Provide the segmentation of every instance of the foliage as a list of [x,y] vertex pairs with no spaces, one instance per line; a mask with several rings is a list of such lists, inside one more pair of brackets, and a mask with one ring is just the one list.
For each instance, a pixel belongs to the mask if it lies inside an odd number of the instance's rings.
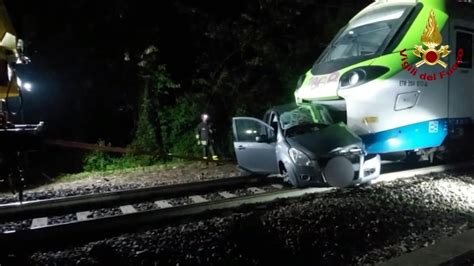
[[167,69],[166,65],[159,65],[152,69],[151,72],[151,87],[155,95],[159,96],[166,95],[170,95],[170,90],[172,89],[176,89],[180,87],[179,84],[174,83]]
[[198,145],[196,145],[195,133],[195,129],[199,121],[200,114],[204,110],[203,101],[204,97],[200,94],[195,95],[184,95],[176,101],[175,105],[168,108],[161,113],[162,127],[162,131],[165,149],[175,154],[184,155],[188,155],[199,154],[200,150]]
[[160,118],[165,110],[164,105],[166,101],[162,99],[169,97],[170,90],[180,87],[172,81],[165,65],[157,64],[157,56],[158,50],[153,46],[149,46],[144,52],[142,56],[142,61],[137,64],[141,67],[141,76],[145,81],[141,109],[139,115],[137,129],[131,147],[136,150],[144,152],[158,152],[163,150],[163,138],[160,127],[161,123]]
[[111,162],[111,158],[108,155],[101,152],[93,152],[85,157],[84,159],[83,166],[83,170],[86,171],[104,171]]
[[[127,154],[123,156],[113,156],[107,153],[100,151],[95,151],[85,156],[83,160],[83,170],[87,172],[99,172],[121,170],[154,165],[158,162],[157,158],[149,155],[141,155]],[[106,144],[105,140],[98,140],[98,146],[111,146],[111,143]]]
[[151,116],[152,111],[153,113],[153,106],[151,101],[149,97],[148,89],[145,89],[145,93],[143,95],[141,110],[139,116],[138,124],[134,139],[131,145],[130,145],[133,149],[144,152],[155,152],[159,150],[159,146],[156,137],[156,126]]
[[87,179],[93,176],[97,176],[115,178],[125,178],[130,175],[136,176],[137,173],[155,173],[158,171],[164,170],[175,169],[189,163],[181,160],[173,160],[170,161],[155,163],[149,166],[143,165],[136,166],[128,168],[122,168],[114,167],[116,168],[109,167],[114,170],[103,170],[105,169],[97,170],[93,170],[92,167],[90,171],[84,171],[80,173],[70,174],[60,174],[57,178],[58,181],[67,182],[85,179]]
[[83,165],[83,170],[89,172],[99,172],[121,170],[154,165],[157,161],[154,157],[146,155],[126,155],[122,157],[113,157],[105,153],[101,152],[93,152],[85,157]]

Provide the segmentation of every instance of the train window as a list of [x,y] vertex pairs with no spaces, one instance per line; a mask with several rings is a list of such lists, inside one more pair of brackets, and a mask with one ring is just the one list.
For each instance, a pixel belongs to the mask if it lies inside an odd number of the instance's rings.
[[459,66],[461,68],[472,68],[473,55],[472,50],[473,52],[473,36],[471,33],[463,32],[457,32],[456,41],[457,47],[456,51],[457,51],[462,48],[464,50],[464,54],[462,62]]
[[396,5],[382,9],[375,9],[360,16],[356,16],[341,33],[338,34],[318,60],[317,64],[343,59],[352,59],[361,57],[363,58],[373,56],[383,51],[385,46],[393,37],[402,24],[413,7],[412,5]]

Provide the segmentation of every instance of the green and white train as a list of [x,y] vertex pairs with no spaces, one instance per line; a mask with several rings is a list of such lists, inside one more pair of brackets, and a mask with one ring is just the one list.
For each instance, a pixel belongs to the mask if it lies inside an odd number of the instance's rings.
[[296,102],[300,104],[309,103],[336,120],[345,122],[350,130],[362,138],[367,154],[396,155],[394,154],[414,154],[423,155],[427,158],[440,151],[451,141],[465,137],[470,131],[474,116],[474,78],[473,65],[474,3],[464,0],[455,1],[441,0],[378,0],[361,11],[341,30],[309,71],[300,78],[295,94]]

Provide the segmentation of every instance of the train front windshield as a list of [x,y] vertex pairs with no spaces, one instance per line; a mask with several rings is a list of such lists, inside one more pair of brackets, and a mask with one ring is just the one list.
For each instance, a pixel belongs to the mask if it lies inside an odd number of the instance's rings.
[[335,38],[324,52],[316,63],[319,64],[331,62],[336,60],[353,59],[361,58],[362,59],[373,57],[383,53],[388,44],[392,40],[414,6],[404,5],[393,6],[375,9],[366,13],[361,16],[357,17],[348,24]]

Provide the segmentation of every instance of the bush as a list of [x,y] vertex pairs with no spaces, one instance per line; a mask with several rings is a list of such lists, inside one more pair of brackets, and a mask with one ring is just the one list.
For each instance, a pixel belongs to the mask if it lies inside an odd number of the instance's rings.
[[151,118],[151,114],[153,111],[153,106],[151,101],[149,97],[148,89],[146,88],[143,96],[140,111],[137,129],[133,141],[130,146],[134,149],[139,151],[146,152],[155,152],[159,150],[159,146],[156,137],[156,126],[153,124],[157,123]]
[[157,163],[159,161],[152,156],[146,155],[132,155],[130,154],[119,157],[113,157],[108,154],[101,152],[96,151],[88,155],[84,158],[83,167],[84,171],[93,172],[97,171],[101,172],[106,171],[122,170],[127,169],[140,167],[151,166]]
[[110,165],[112,160],[109,155],[106,154],[102,152],[94,152],[92,153],[87,155],[84,159],[83,165],[84,171],[104,171],[106,170],[108,165]]
[[200,147],[196,144],[195,133],[195,129],[199,123],[200,115],[205,109],[203,102],[205,102],[203,95],[193,95],[195,96],[185,95],[178,99],[174,106],[162,111],[160,119],[162,120],[161,130],[163,137],[164,145],[165,149],[172,153],[182,155],[195,155],[200,154]]

